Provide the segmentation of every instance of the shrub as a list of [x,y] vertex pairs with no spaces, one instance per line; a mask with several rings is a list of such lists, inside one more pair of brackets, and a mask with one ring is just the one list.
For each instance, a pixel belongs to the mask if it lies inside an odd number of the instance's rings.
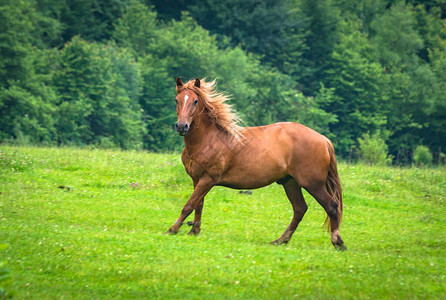
[[363,137],[358,139],[359,145],[360,159],[364,162],[371,165],[385,165],[391,162],[392,157],[388,155],[388,147],[385,142],[378,134],[371,135],[367,133],[362,136]]
[[432,164],[433,157],[428,147],[421,145],[419,146],[417,146],[414,152],[414,162],[416,166],[428,166]]

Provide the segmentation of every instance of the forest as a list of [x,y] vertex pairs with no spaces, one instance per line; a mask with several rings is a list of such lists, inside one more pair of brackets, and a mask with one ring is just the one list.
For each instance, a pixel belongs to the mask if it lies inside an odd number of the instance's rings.
[[338,156],[346,160],[358,160],[360,144],[381,142],[393,164],[411,164],[414,158],[414,150],[421,146],[428,147],[436,163],[443,162],[446,145],[446,1],[346,0],[166,0],[0,0],[0,143],[27,145],[70,146],[90,146],[107,148],[144,149],[154,152],[176,151],[182,148],[183,140],[175,134],[175,77],[185,80],[197,77],[217,80],[218,89],[231,95],[231,102],[243,121],[242,126],[253,126],[285,121],[296,121],[316,130],[332,139]]

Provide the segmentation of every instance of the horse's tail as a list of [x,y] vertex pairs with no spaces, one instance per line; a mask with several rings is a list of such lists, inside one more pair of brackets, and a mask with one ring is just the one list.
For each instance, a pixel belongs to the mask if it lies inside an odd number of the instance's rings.
[[[337,221],[339,225],[342,218],[343,208],[342,193],[342,189],[340,179],[338,174],[337,165],[337,161],[335,155],[334,148],[331,142],[327,138],[327,147],[329,152],[330,162],[326,184],[326,188],[328,192],[332,197],[337,204]],[[328,226],[329,230],[331,226],[328,215],[325,222]]]

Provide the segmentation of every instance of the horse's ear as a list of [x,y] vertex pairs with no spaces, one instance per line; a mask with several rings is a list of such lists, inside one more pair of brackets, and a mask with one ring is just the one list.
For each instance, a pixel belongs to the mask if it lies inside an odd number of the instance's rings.
[[194,85],[198,88],[200,88],[200,80],[201,79],[197,78],[196,77]]
[[180,77],[177,77],[176,82],[177,87],[182,87],[183,85],[183,83]]

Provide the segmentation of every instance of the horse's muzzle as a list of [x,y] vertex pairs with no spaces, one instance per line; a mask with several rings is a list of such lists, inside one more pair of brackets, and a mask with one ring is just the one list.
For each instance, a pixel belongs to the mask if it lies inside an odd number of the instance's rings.
[[175,126],[177,133],[177,134],[181,136],[185,136],[187,133],[189,129],[189,125],[186,123],[181,123],[177,122]]

